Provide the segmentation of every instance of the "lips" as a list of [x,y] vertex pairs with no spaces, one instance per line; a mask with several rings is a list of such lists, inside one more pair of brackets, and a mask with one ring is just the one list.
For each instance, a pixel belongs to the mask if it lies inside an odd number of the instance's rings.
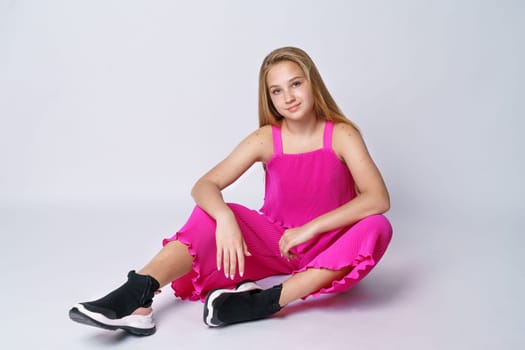
[[299,108],[300,104],[297,104],[288,108],[286,109],[290,112],[293,112],[297,110]]

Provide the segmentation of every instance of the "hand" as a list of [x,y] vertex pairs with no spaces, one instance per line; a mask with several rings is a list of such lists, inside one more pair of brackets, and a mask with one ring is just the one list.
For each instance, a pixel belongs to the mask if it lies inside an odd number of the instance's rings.
[[228,217],[216,220],[217,227],[216,225],[217,264],[217,268],[220,272],[222,266],[226,278],[234,279],[238,265],[239,274],[242,278],[244,274],[244,256],[251,256],[236,220],[233,215],[226,216]]
[[315,236],[316,232],[311,229],[307,224],[302,226],[285,230],[279,242],[279,248],[282,256],[289,260],[290,259],[296,257],[295,255],[290,252],[290,249],[313,238]]

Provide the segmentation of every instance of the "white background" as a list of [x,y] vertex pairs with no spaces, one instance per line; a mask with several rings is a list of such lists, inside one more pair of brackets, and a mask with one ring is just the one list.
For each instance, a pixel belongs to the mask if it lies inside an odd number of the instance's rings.
[[[256,346],[287,346],[371,349],[515,348],[525,345],[523,322],[522,230],[524,158],[524,4],[519,1],[184,1],[11,1],[0,1],[0,269],[4,315],[0,324],[9,348],[80,348],[152,346],[243,347],[248,341]],[[391,192],[392,208],[388,215],[394,226],[394,241],[378,268],[355,290],[340,296],[309,301],[293,307],[281,318],[211,331],[201,325],[201,304],[173,300],[169,287],[159,298],[157,335],[141,339],[85,328],[67,320],[67,309],[76,302],[99,296],[120,283],[129,269],[138,268],[159,248],[161,239],[174,233],[192,209],[191,186],[201,174],[228,154],[242,138],[257,127],[257,82],[259,65],[266,54],[277,47],[292,45],[305,49],[315,61],[331,93],[347,116],[358,124]],[[263,202],[263,171],[258,165],[226,192],[226,199],[258,209]]]

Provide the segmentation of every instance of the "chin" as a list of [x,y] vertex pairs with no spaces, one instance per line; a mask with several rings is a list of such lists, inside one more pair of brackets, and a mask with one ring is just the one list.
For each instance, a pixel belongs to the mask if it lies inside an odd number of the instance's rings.
[[302,113],[292,113],[294,114],[290,114],[284,117],[287,118],[287,119],[297,121],[304,120],[308,119],[308,116],[306,114]]

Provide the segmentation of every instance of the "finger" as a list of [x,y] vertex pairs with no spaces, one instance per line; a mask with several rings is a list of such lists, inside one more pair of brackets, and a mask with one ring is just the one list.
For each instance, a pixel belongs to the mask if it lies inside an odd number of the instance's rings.
[[226,249],[223,253],[223,259],[224,273],[226,278],[229,278],[230,266],[230,260],[229,251],[227,250]]
[[290,251],[291,247],[287,252],[287,254],[286,252],[287,258],[288,260],[292,259],[296,257],[296,255]]
[[230,252],[229,256],[230,258],[230,271],[229,269],[230,274],[229,276],[231,280],[232,279],[233,279],[235,275],[236,271],[237,259],[237,255],[235,251],[234,252]]
[[244,251],[239,250],[237,254],[237,256],[239,272],[240,277],[243,277],[244,273],[245,262],[244,257]]
[[279,242],[279,249],[282,257],[283,256],[285,255],[285,250],[284,248],[285,244],[284,239],[285,241],[284,237],[281,237],[280,241]]
[[218,246],[217,251],[216,260],[217,266],[217,270],[219,271],[221,270],[222,260],[222,248],[219,248]]
[[280,246],[280,251],[281,257],[282,257],[286,258],[287,256],[287,251],[283,249],[285,248],[281,247]]
[[282,255],[288,259],[290,259],[289,258],[290,252],[289,254],[290,245],[288,241],[288,240],[284,239],[281,248]]
[[293,255],[290,251],[291,247],[290,243],[286,243],[288,244],[283,245],[283,256],[285,256],[288,261],[292,256]]
[[245,256],[252,256],[252,255],[248,250],[247,244],[243,241],[243,252]]

